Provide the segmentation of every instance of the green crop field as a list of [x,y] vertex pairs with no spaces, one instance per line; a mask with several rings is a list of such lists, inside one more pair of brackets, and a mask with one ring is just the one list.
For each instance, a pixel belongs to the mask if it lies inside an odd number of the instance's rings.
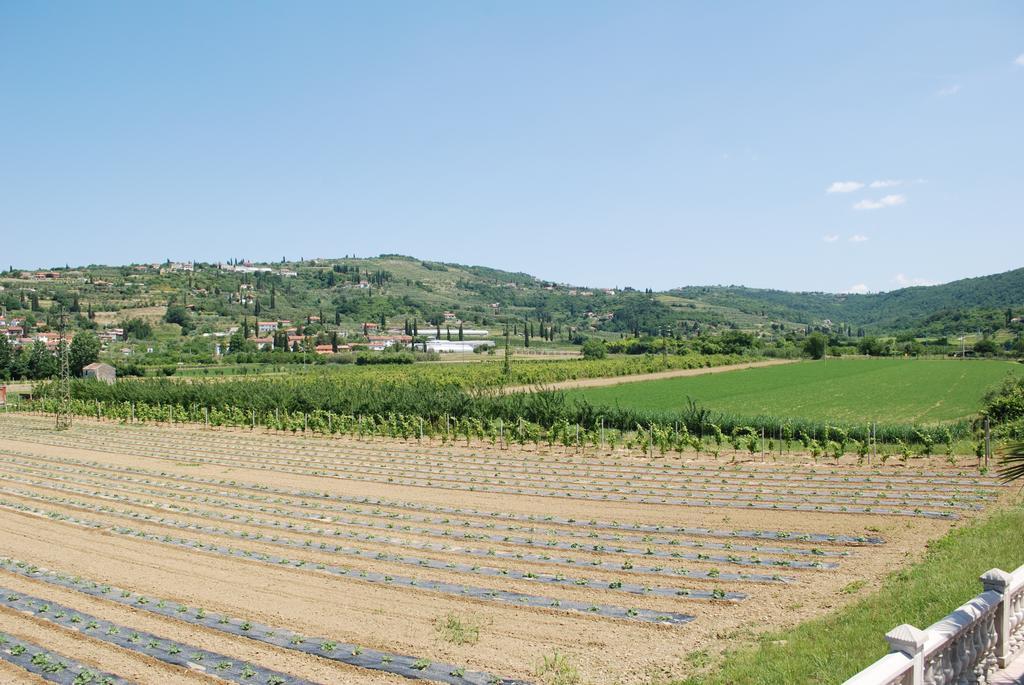
[[891,423],[935,423],[967,418],[979,409],[983,395],[1010,373],[1024,374],[1024,365],[1011,362],[979,360],[925,360],[848,359],[797,363],[788,365],[570,391],[571,397],[584,398],[595,404],[662,410],[679,410],[686,406],[689,398],[710,409],[742,416],[766,415],[852,423],[870,420]]

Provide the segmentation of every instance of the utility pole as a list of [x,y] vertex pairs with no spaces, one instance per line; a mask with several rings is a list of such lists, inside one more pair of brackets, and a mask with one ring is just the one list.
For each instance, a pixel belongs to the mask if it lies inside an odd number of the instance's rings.
[[66,333],[67,325],[67,314],[61,304],[59,315],[59,330],[58,351],[60,364],[57,388],[57,397],[56,430],[67,430],[72,426],[71,409],[70,365],[69,346]]
[[508,380],[511,376],[511,358],[510,335],[510,327],[508,318],[506,315],[505,326],[505,351],[503,369],[503,374]]

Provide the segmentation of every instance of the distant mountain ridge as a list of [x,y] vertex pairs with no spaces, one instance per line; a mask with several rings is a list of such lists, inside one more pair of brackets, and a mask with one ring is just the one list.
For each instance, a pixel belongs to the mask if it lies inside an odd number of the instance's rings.
[[998,274],[963,279],[940,285],[909,287],[882,293],[866,294],[837,294],[810,292],[793,292],[737,286],[688,286],[668,291],[674,296],[770,317],[810,324],[828,320],[866,328],[894,330],[918,328],[933,329],[954,327],[957,322],[979,317],[1004,319],[1007,308],[1015,316],[1019,316],[1024,308],[1024,267]]

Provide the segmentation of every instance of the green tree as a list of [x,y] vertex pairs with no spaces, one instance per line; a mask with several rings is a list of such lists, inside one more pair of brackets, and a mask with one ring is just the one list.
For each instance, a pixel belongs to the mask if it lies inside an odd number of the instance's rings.
[[233,354],[251,351],[254,351],[254,344],[245,337],[242,331],[237,331],[229,338],[229,354]]
[[55,356],[50,352],[42,341],[36,341],[27,352],[26,373],[30,379],[37,380],[54,377],[57,371],[57,364]]
[[816,332],[808,336],[804,343],[804,353],[814,359],[821,359],[825,357],[827,349],[827,339],[820,332]]
[[863,337],[858,342],[857,349],[862,354],[872,356],[883,356],[886,352],[885,346],[875,337],[871,336],[872,337]]
[[176,304],[168,305],[164,318],[165,323],[178,324],[181,328],[183,336],[192,330],[193,325],[190,311],[186,307]]
[[99,356],[100,348],[100,340],[93,332],[78,332],[73,338],[69,348],[69,359],[70,371],[73,376],[80,376],[84,367],[97,361]]
[[139,339],[146,339],[151,338],[153,333],[151,325],[145,320],[141,318],[134,318],[122,322],[120,327],[123,329],[123,334],[126,341],[130,336]]
[[996,354],[997,350],[996,343],[991,339],[985,339],[974,344],[973,349],[976,354],[983,354],[987,355]]
[[606,348],[604,343],[602,340],[595,338],[589,338],[584,343],[582,347],[582,354],[585,359],[603,359],[606,355]]
[[13,347],[5,335],[0,335],[0,379],[8,380],[14,376],[14,370],[15,352]]

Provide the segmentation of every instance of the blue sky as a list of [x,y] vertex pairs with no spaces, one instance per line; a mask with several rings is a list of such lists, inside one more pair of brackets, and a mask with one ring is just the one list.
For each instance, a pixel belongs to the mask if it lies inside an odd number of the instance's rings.
[[0,264],[24,267],[180,259],[271,259],[396,252],[440,260],[490,265],[577,284],[663,288],[689,284],[735,284],[803,290],[884,290],[1024,267],[1024,4],[1017,2],[784,3],[586,2],[406,2],[25,2],[0,4]]

